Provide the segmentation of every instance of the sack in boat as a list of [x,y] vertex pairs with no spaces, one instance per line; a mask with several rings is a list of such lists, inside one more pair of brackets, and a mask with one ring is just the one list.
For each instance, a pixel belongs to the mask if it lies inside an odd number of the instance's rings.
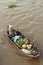
[[23,52],[28,54],[32,54],[33,49],[29,50],[25,49],[21,49],[22,52],[23,50]]
[[16,41],[18,42],[17,43],[22,47],[22,45],[25,43],[20,39]]
[[23,43],[22,48],[26,49],[24,48],[27,48],[27,46],[28,45],[24,44]]
[[[25,52],[23,53],[28,53],[28,50],[24,49],[21,49],[21,51]],[[30,52],[29,51],[29,53],[30,53]]]
[[30,41],[26,38],[23,40],[25,44],[28,44],[29,42]]
[[12,37],[11,39],[14,43],[15,42],[21,37],[19,36],[14,36],[16,37]]

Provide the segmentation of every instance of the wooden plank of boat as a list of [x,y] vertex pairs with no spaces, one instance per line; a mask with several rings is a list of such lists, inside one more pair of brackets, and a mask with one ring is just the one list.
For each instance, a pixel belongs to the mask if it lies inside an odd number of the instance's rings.
[[30,54],[24,53],[25,52],[21,51],[21,46],[17,44],[19,43],[15,43],[12,41],[11,40],[9,37],[9,35],[7,33],[8,38],[10,41],[10,43],[17,47],[18,50],[19,48],[19,52],[20,51],[25,55],[28,57],[35,58],[37,58],[40,54],[40,52],[36,55],[35,56]]

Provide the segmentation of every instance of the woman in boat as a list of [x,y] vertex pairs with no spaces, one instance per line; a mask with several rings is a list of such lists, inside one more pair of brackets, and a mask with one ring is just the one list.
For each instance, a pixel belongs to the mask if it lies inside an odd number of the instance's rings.
[[23,38],[25,37],[21,34],[22,33],[17,30],[14,30],[12,26],[10,25],[8,25],[7,28],[7,32],[10,38],[15,36],[19,36],[19,35]]
[[9,38],[12,38],[14,35],[15,37],[14,30],[11,25],[8,25],[7,28],[7,32],[9,36]]

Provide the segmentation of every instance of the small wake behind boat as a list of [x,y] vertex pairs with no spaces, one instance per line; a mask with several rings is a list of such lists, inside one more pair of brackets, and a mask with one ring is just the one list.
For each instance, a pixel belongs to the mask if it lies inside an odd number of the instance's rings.
[[26,37],[25,38],[23,34],[22,36],[22,33],[14,29],[13,28],[10,24],[8,27],[7,25],[7,33],[8,37],[10,40],[12,44],[16,45],[17,48],[20,48],[18,49],[28,57],[35,58],[39,56],[40,54],[39,50],[37,49],[36,45],[30,43],[30,39],[29,41]]

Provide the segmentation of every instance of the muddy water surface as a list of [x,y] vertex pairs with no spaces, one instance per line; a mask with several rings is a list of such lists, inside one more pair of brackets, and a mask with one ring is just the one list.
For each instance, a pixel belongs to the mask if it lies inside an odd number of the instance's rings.
[[[43,65],[43,0],[0,0],[0,65],[18,65],[16,64],[21,65]],[[14,28],[17,29],[23,33],[27,38],[31,39],[31,42],[35,42],[39,48],[40,49],[40,53],[41,53],[39,58],[37,59],[31,59],[24,56],[20,54],[19,55],[19,51],[17,51],[15,47],[11,45],[7,37],[8,36],[3,35],[6,34],[6,26],[9,24],[13,25]],[[9,10],[8,5],[10,5],[11,4],[16,4],[17,6],[18,7],[10,8]]]

